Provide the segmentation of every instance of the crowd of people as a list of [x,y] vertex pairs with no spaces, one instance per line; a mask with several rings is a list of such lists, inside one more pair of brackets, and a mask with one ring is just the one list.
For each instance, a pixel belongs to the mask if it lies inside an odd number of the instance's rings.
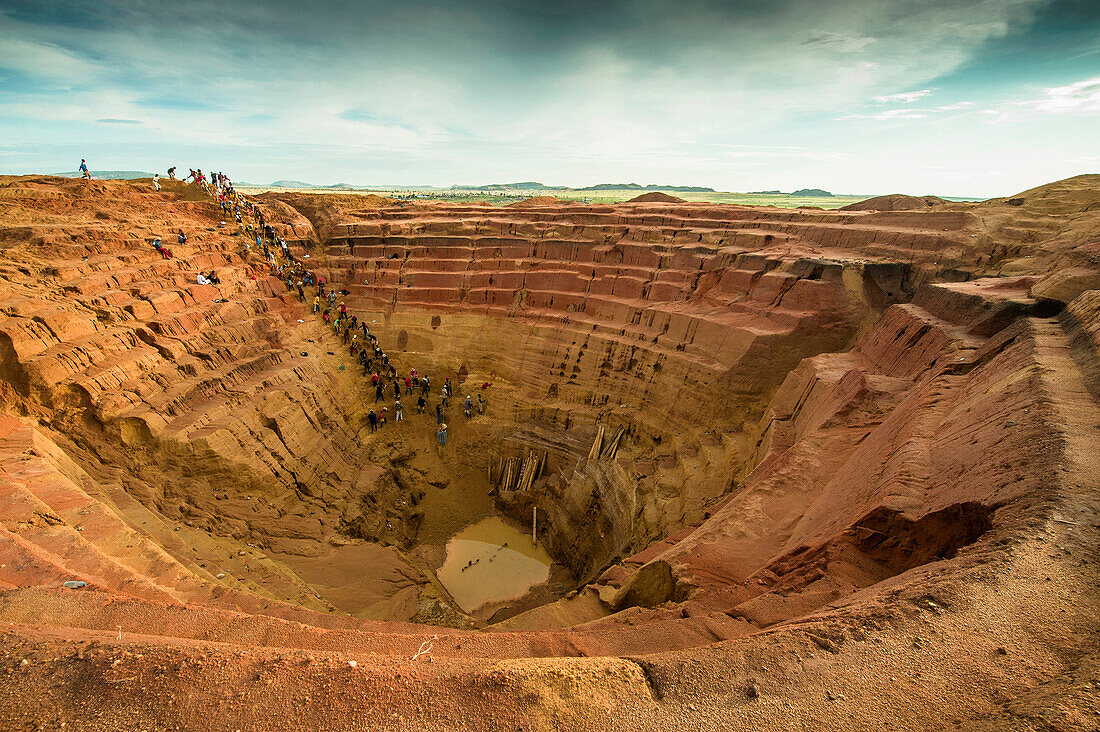
[[[405,399],[415,403],[416,415],[435,413],[436,440],[441,445],[447,444],[448,426],[445,420],[454,396],[454,388],[450,377],[444,378],[435,404],[428,405],[433,398],[431,378],[411,366],[405,374],[384,350],[364,318],[349,313],[343,297],[352,294],[346,289],[337,290],[327,287],[325,282],[292,254],[285,238],[280,237],[261,209],[236,191],[225,173],[212,173],[208,182],[201,169],[191,169],[184,181],[201,187],[217,203],[226,219],[232,218],[245,240],[245,256],[251,252],[253,241],[273,274],[304,304],[312,294],[312,313],[339,338],[362,369],[362,378],[369,381],[368,393],[374,393],[374,404],[366,415],[367,425],[372,433],[384,428],[388,422],[405,421]],[[465,393],[462,402],[463,414],[468,420],[476,413],[484,414],[488,404],[480,391],[475,398]],[[196,283],[217,285],[221,282],[216,271],[197,273]],[[157,237],[152,244],[165,260],[174,257]],[[176,240],[181,246],[187,243],[186,233],[180,228]],[[167,171],[170,179],[176,180],[174,166]],[[489,388],[491,382],[482,382],[481,392]]]
[[[362,370],[361,377],[369,380],[368,393],[374,393],[374,404],[367,413],[367,421],[371,433],[381,429],[390,421],[396,422],[405,420],[406,406],[402,398],[415,403],[415,414],[426,414],[433,410],[435,415],[436,437],[440,445],[446,445],[448,433],[446,415],[454,395],[454,386],[450,377],[445,377],[437,395],[438,401],[430,408],[429,403],[433,398],[432,381],[429,375],[420,373],[415,366],[409,367],[407,373],[393,362],[364,318],[351,314],[342,298],[351,292],[345,289],[337,290],[327,287],[323,279],[318,277],[291,254],[284,239],[275,239],[279,244],[279,257],[267,248],[266,239],[260,240],[272,263],[273,271],[304,304],[312,293],[312,311],[348,349],[349,356],[356,359]],[[484,414],[487,406],[486,398],[479,392],[475,399],[467,393],[462,402],[464,417],[472,418],[476,409],[478,414]],[[490,381],[481,384],[481,392],[490,387]]]

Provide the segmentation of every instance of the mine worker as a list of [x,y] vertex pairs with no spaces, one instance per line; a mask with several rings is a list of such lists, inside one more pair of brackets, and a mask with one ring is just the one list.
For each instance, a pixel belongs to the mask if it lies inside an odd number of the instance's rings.
[[394,379],[393,383],[395,398],[399,398],[401,394],[400,382]]
[[466,395],[464,403],[464,412],[466,417],[469,418],[472,416],[472,400],[470,396]]
[[418,413],[423,414],[425,411],[426,405],[426,401],[423,395],[419,395],[417,401],[417,409]]
[[205,275],[205,274],[200,272],[197,276],[196,279],[197,284],[202,285],[207,285],[211,284]]
[[313,312],[317,314],[320,310],[320,296],[315,296],[313,300]]
[[446,423],[440,423],[439,426],[437,435],[438,435],[439,444],[442,446],[445,446],[447,442],[447,431],[448,427]]
[[152,178],[152,183],[155,191],[160,191],[161,187],[159,181],[159,174],[154,171]]
[[436,408],[437,424],[442,424],[443,420],[442,408],[440,404],[436,404]]
[[167,174],[171,180],[176,180],[175,172],[176,170],[176,166],[173,166],[167,169]]
[[403,420],[403,407],[402,403],[399,398],[395,400],[394,407],[394,418],[395,422]]
[[211,270],[207,276],[207,280],[208,280],[210,284],[217,285],[221,285],[220,279],[216,273],[215,270]]
[[478,394],[478,408],[479,414],[484,414],[485,412],[486,403],[481,394]]
[[155,237],[152,242],[153,248],[161,255],[163,259],[168,259],[172,258],[172,254],[165,248],[163,246],[159,237]]
[[379,414],[379,419],[380,425],[384,425],[386,423],[387,407],[382,407]]
[[81,178],[86,179],[90,179],[91,177],[86,162],[86,160],[82,158],[79,168],[79,172],[81,173]]
[[384,398],[384,387],[382,383],[378,383],[376,387],[376,403]]
[[177,236],[177,243],[180,245],[185,245],[187,242],[187,237],[181,228]]
[[441,391],[441,399],[442,405],[445,409],[448,405],[448,401],[449,397],[448,391],[445,386]]
[[377,426],[378,420],[378,416],[372,408],[368,414],[368,420],[370,427],[371,433],[375,432]]

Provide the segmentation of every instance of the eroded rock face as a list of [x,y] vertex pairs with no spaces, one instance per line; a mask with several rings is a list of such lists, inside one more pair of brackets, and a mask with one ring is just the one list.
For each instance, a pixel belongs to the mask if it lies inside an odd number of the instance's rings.
[[[392,724],[390,709],[423,728],[467,725],[490,689],[494,728],[507,725],[644,729],[698,716],[701,726],[782,728],[794,717],[822,727],[821,700],[873,699],[844,710],[854,728],[889,722],[936,729],[981,714],[1006,719],[1019,711],[998,705],[1052,680],[1070,689],[1097,647],[1095,550],[1099,300],[1095,295],[1098,181],[1085,176],[1020,194],[1025,203],[939,204],[932,211],[798,211],[669,202],[598,206],[532,201],[519,208],[434,203],[404,207],[373,197],[266,194],[260,204],[305,263],[339,290],[400,366],[455,382],[448,447],[435,446],[433,415],[413,415],[372,435],[362,421],[373,400],[347,351],[225,226],[216,209],[192,188],[167,182],[162,194],[128,183],[4,177],[0,191],[0,620],[17,625],[3,641],[5,708],[69,719],[56,674],[79,673],[85,698],[109,698],[118,679],[141,679],[150,703],[134,713],[146,724],[196,724],[222,690],[266,679],[282,717],[337,722],[354,707],[369,726]],[[537,508],[542,541],[573,582],[493,618],[492,632],[477,632],[431,580],[449,535],[494,508],[524,523]],[[503,485],[493,466],[535,454],[542,470],[525,486]],[[915,671],[938,674],[934,704],[902,688]],[[73,637],[94,637],[108,655],[138,645],[120,677],[112,656],[71,646]],[[466,421],[454,405],[467,393],[487,397],[489,410]],[[1090,711],[1069,693],[1057,712],[1088,725]],[[384,697],[390,706],[327,704],[336,685],[339,700]],[[260,671],[222,645],[191,655],[211,640],[256,655]],[[196,270],[218,269],[222,286],[194,285]],[[158,234],[176,256],[164,261],[144,241]],[[785,704],[783,719],[755,711],[768,699]],[[176,248],[169,233],[183,226],[191,242]],[[194,706],[162,703],[185,690]],[[163,672],[193,663],[195,677]],[[71,659],[45,672],[40,658]]]

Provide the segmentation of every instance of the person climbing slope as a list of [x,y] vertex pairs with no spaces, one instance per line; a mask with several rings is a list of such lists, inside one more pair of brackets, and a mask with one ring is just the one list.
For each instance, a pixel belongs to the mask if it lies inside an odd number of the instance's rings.
[[82,158],[80,163],[79,170],[82,179],[91,179],[90,173],[86,163],[86,160]]

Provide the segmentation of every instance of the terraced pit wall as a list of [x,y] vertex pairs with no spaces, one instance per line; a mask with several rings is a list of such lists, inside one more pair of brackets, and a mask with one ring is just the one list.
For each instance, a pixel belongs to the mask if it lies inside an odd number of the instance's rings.
[[[507,405],[493,403],[494,414],[519,429],[536,422],[556,457],[557,476],[522,496],[504,495],[499,505],[526,522],[534,505],[546,516],[545,542],[581,579],[633,549],[698,521],[751,469],[758,419],[785,375],[807,356],[844,349],[889,303],[909,298],[917,272],[907,264],[859,261],[755,251],[793,242],[802,223],[708,218],[709,209],[646,211],[550,210],[438,207],[422,214],[387,209],[362,222],[329,224],[320,248],[311,247],[311,262],[333,287],[351,292],[344,300],[352,312],[367,312],[374,333],[435,371],[493,373],[517,388]],[[584,459],[596,424],[628,429],[622,469],[586,468]],[[302,225],[286,231],[302,245],[312,245]],[[944,242],[911,235],[909,245],[930,247]],[[500,449],[486,443],[484,460],[490,462]],[[895,243],[899,237],[874,233]],[[477,383],[459,389],[478,391]]]

